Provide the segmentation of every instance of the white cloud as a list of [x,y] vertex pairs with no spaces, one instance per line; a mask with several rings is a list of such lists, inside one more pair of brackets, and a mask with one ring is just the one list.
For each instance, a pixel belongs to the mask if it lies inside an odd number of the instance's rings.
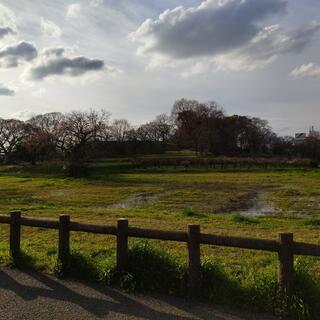
[[14,96],[15,94],[15,90],[12,89],[5,85],[0,83],[0,96]]
[[28,120],[36,115],[37,114],[29,110],[22,110],[11,114],[10,117],[10,118],[15,119],[24,120],[22,121]]
[[90,6],[94,7],[98,7],[102,5],[103,5],[104,1],[105,0],[90,0]]
[[46,89],[42,87],[39,88],[31,92],[31,96],[39,98],[42,98],[46,92]]
[[291,53],[292,54],[298,54],[304,50],[312,40],[313,35],[320,30],[320,23],[313,22],[299,29],[287,33],[283,31],[279,25],[274,25],[266,27],[259,32],[248,44],[230,52],[213,57],[212,61],[218,69],[232,70],[236,71],[243,70],[252,70],[264,68],[268,64],[276,59],[279,55]]
[[0,26],[3,27],[8,27],[15,31],[16,31],[16,17],[13,11],[11,10],[7,7],[1,4],[0,5]]
[[0,5],[0,47],[9,44],[12,40],[16,38],[17,34],[16,21],[16,17],[14,13],[8,8],[1,4]]
[[79,16],[82,10],[81,4],[77,3],[72,3],[74,4],[70,4],[67,9],[67,17],[71,18],[75,18]]
[[129,35],[130,39],[138,44],[137,54],[149,57],[149,67],[153,68],[165,64],[169,66],[180,66],[188,69],[182,73],[186,76],[191,74],[223,69],[228,70],[251,70],[264,67],[279,55],[289,53],[299,53],[310,43],[314,34],[320,30],[320,22],[313,22],[292,32],[284,32],[278,24],[262,27],[260,23],[269,16],[284,12],[287,4],[281,0],[226,0],[222,1],[214,0],[206,0],[197,7],[185,8],[181,6],[171,10],[167,10],[160,14],[156,20],[148,19],[134,32]]
[[55,38],[59,38],[62,34],[62,31],[60,27],[53,22],[49,20],[42,17],[40,19],[40,26],[42,31],[45,35],[50,36]]
[[309,77],[320,78],[320,66],[319,64],[311,63],[307,63],[295,68],[291,71],[291,75],[295,77]]
[[216,1],[218,0],[208,0],[203,2],[197,7],[185,8],[181,6],[171,10],[167,10],[160,14],[157,20],[148,19],[134,32],[131,35],[131,39],[139,43],[139,52],[143,54],[161,54],[176,59],[183,59],[193,57],[210,56],[231,50],[249,42],[260,31],[257,23],[271,14],[284,11],[285,6],[284,2],[280,0],[248,0],[244,1],[234,0]]

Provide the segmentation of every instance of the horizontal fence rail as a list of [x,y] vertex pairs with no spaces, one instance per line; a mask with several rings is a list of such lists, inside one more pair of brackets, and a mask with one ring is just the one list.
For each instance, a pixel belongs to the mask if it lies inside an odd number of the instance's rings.
[[59,230],[58,249],[58,261],[64,266],[70,253],[70,232],[72,231],[111,235],[116,236],[117,246],[117,267],[119,271],[124,270],[126,267],[128,252],[128,237],[142,238],[183,242],[187,243],[188,255],[188,285],[191,290],[196,290],[200,284],[201,265],[200,260],[200,244],[266,251],[278,253],[279,261],[279,294],[284,300],[290,293],[294,271],[293,264],[293,256],[297,255],[320,256],[320,245],[297,242],[293,241],[293,233],[280,233],[277,240],[260,239],[240,237],[225,236],[200,233],[200,225],[188,225],[187,232],[177,231],[170,231],[130,227],[127,219],[118,219],[116,226],[100,225],[88,224],[70,221],[69,215],[64,214],[59,216],[59,220],[48,219],[29,217],[22,217],[20,211],[13,211],[8,215],[0,215],[0,224],[10,224],[10,254],[14,260],[20,251],[21,226],[55,229]]

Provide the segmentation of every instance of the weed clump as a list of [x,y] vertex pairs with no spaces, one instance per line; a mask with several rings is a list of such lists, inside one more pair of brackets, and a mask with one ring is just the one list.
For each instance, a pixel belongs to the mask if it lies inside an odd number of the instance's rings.
[[259,222],[259,220],[255,218],[244,216],[239,213],[237,213],[232,215],[231,216],[231,220],[236,223],[247,224],[258,224]]
[[186,217],[203,217],[206,215],[198,213],[194,211],[191,207],[186,207],[182,209],[182,215]]
[[295,268],[294,287],[292,299],[290,304],[289,313],[292,318],[301,320],[310,319],[319,319],[320,311],[319,296],[320,298],[320,283],[319,278],[315,279],[314,274],[311,269],[312,262],[310,258],[300,257],[295,259]]
[[303,224],[309,226],[320,226],[320,219],[318,218],[312,218],[304,220]]

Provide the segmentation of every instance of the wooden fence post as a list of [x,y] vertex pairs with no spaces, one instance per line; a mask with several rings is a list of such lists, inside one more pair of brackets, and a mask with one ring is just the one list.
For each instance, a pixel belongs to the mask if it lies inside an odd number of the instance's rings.
[[188,279],[188,285],[190,290],[195,293],[199,287],[200,283],[200,270],[201,266],[200,259],[200,225],[188,225],[188,254],[189,258]]
[[70,244],[69,246],[70,233],[69,228],[70,216],[66,214],[61,214],[59,217],[59,241],[58,256],[58,260],[62,267],[62,272],[65,265],[70,252]]
[[292,287],[293,277],[294,272],[293,259],[293,233],[280,233],[279,236],[280,247],[279,254],[279,276],[278,280],[279,284],[279,296],[281,300],[281,303],[285,303],[288,296],[290,296]]
[[123,218],[117,220],[117,267],[118,271],[122,271],[125,270],[126,265],[127,261],[128,251],[128,233],[127,235],[128,227],[128,220]]
[[10,254],[14,261],[15,260],[20,251],[20,247],[21,229],[20,220],[21,216],[21,212],[19,211],[11,211],[10,214],[11,221],[10,222]]

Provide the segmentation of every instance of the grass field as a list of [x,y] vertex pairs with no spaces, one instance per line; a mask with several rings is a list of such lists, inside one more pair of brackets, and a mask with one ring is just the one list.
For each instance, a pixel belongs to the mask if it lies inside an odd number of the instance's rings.
[[[224,235],[245,236],[272,239],[276,239],[279,232],[293,232],[296,240],[320,244],[320,170],[314,170],[241,170],[211,171],[191,170],[176,172],[169,170],[135,170],[124,158],[122,161],[106,160],[92,164],[91,175],[87,178],[76,179],[67,177],[59,164],[43,164],[36,166],[24,166],[20,165],[0,167],[0,213],[5,214],[12,210],[21,210],[23,215],[43,217],[57,217],[62,213],[69,213],[72,220],[114,225],[119,217],[129,218],[129,225],[168,230],[186,230],[188,223],[200,223],[202,232]],[[202,256],[213,260],[223,267],[224,272],[235,277],[244,285],[260,274],[267,273],[276,275],[277,261],[276,255],[247,250],[202,246]],[[57,249],[57,232],[38,228],[22,228],[22,245],[29,264],[38,269],[53,272],[55,265]],[[114,237],[77,233],[71,233],[71,246],[101,268],[105,267],[104,260],[114,256],[115,241]],[[155,245],[165,250],[183,264],[186,260],[186,246],[181,243],[150,241]],[[4,264],[10,263],[8,255],[8,226],[0,225],[0,261]],[[270,213],[259,216],[241,216],[239,212],[252,214],[252,208],[260,208],[257,204],[260,200],[269,205]],[[302,258],[315,277],[319,277],[320,269],[320,259]]]

